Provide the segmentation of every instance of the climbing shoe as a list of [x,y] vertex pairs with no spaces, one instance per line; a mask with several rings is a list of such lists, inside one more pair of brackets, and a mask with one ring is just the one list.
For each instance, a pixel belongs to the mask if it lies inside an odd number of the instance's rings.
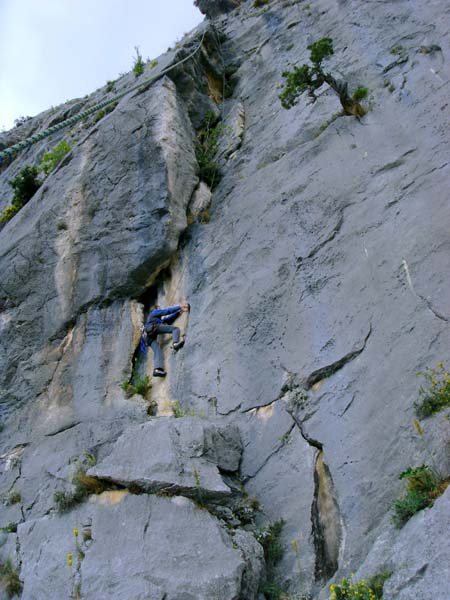
[[156,377],[165,377],[167,373],[166,372],[164,369],[157,368],[153,370],[153,376]]
[[184,340],[180,340],[179,342],[173,343],[173,349],[175,352],[182,348],[184,346],[185,342]]

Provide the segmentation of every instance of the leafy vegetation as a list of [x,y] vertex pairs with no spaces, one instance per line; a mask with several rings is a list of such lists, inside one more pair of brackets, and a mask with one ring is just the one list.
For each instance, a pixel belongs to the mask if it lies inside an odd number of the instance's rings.
[[71,146],[69,144],[66,140],[63,140],[58,144],[50,151],[44,154],[40,164],[39,169],[47,175],[53,171],[60,162],[65,155],[71,150]]
[[83,461],[77,460],[77,467],[72,478],[72,483],[74,487],[73,491],[69,492],[65,491],[56,491],[54,494],[54,500],[57,506],[59,512],[65,512],[77,505],[81,503],[84,499],[93,494],[100,494],[106,489],[104,483],[95,477],[87,475],[86,471],[97,463],[94,456],[90,454],[86,454]]
[[274,578],[274,567],[282,558],[284,554],[284,548],[280,541],[281,533],[285,523],[284,519],[279,519],[258,532],[256,536],[257,541],[262,545],[267,569],[267,578],[261,589],[268,600],[282,600],[285,596],[283,591]]
[[4,533],[16,533],[17,531],[17,523],[11,522],[4,527],[0,528],[0,531]]
[[256,8],[264,6],[268,4],[269,4],[270,0],[254,0],[253,6]]
[[93,124],[95,124],[105,116],[111,112],[115,109],[119,101],[115,101],[108,105],[103,109],[99,110],[96,114],[93,121]]
[[140,53],[139,48],[137,45],[135,48],[136,53],[136,57],[134,57],[134,61],[133,70],[134,73],[136,78],[143,74],[145,65],[142,57]]
[[35,166],[25,166],[13,180],[9,181],[9,185],[13,188],[14,192],[13,198],[10,206],[5,209],[0,215],[0,224],[9,221],[32,197],[39,188],[42,182],[38,179],[39,169]]
[[323,61],[334,54],[332,38],[323,38],[308,46],[312,65],[304,64],[298,67],[294,67],[292,71],[284,71],[282,74],[285,79],[285,88],[279,97],[284,108],[289,109],[298,102],[298,96],[307,91],[313,102],[317,100],[315,92],[326,82],[338,96],[345,115],[361,117],[367,112],[359,103],[368,96],[368,89],[359,85],[351,96],[348,91],[348,83],[336,80],[331,74],[324,71],[322,65]]
[[277,563],[283,557],[284,551],[282,544],[280,542],[280,538],[283,527],[285,523],[284,519],[280,519],[270,524],[265,528],[258,532],[256,537],[258,542],[263,546],[265,561],[273,565]]
[[173,402],[172,401],[171,408],[172,406],[173,415],[175,418],[179,418],[183,417],[187,415],[188,414],[181,409],[179,401],[178,400]]
[[419,418],[425,418],[435,414],[446,408],[450,407],[450,373],[444,367],[443,362],[437,362],[437,368],[429,368],[423,373],[417,373],[417,377],[423,377],[427,383],[426,387],[421,387],[419,391],[419,400],[414,403],[416,414]]
[[395,525],[400,528],[416,513],[425,508],[432,506],[436,498],[443,494],[445,490],[450,483],[450,478],[443,478],[433,469],[426,465],[415,468],[409,467],[399,475],[399,479],[405,479],[407,482],[407,493],[400,499],[394,502],[393,509],[394,510],[393,519]]
[[221,176],[219,166],[217,162],[218,146],[218,139],[223,130],[223,125],[217,123],[217,116],[211,112],[207,114],[203,124],[197,136],[197,142],[195,148],[196,157],[199,167],[199,173],[200,179],[209,185],[212,191],[216,187],[220,180]]
[[9,505],[13,505],[18,503],[21,502],[21,496],[20,492],[12,490],[9,494],[6,502],[8,506]]
[[4,563],[0,562],[0,579],[5,588],[7,594],[9,598],[11,598],[16,595],[20,595],[22,591],[22,585],[20,581],[18,573],[13,566],[11,559],[7,559]]
[[358,582],[353,582],[351,578],[341,578],[339,584],[334,584],[330,586],[331,594],[331,600],[381,600],[383,597],[383,590],[384,582],[391,576],[391,572],[385,572],[376,575],[367,581],[363,579]]
[[146,398],[147,394],[151,387],[149,376],[146,376],[142,378],[136,377],[130,382],[126,381],[122,382],[121,387],[124,391],[128,399],[135,394],[139,394],[144,398]]

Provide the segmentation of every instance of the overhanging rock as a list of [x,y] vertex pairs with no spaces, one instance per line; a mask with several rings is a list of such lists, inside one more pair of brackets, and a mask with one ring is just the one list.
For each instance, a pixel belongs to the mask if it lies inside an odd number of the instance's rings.
[[187,417],[177,418],[169,417],[155,419],[128,429],[116,442],[109,456],[88,471],[89,474],[128,487],[133,487],[145,492],[163,491],[167,493],[197,497],[200,493],[203,499],[229,496],[232,492],[219,473],[219,469],[231,472],[238,470],[241,453],[241,443],[237,426],[217,425],[198,417]]
[[201,12],[210,18],[214,18],[221,15],[221,14],[229,12],[233,10],[242,3],[241,0],[195,0],[194,4],[198,7]]

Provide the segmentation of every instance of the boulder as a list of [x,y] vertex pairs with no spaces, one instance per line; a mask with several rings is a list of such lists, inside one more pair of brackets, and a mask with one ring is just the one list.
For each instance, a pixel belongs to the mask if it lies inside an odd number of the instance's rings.
[[158,491],[173,494],[182,494],[203,500],[231,495],[231,490],[221,477],[219,469],[234,472],[238,470],[241,453],[241,444],[238,430],[235,426],[223,424],[215,424],[198,417],[161,417],[127,429],[114,445],[110,454],[98,464],[89,470],[88,474],[114,483],[148,492]]

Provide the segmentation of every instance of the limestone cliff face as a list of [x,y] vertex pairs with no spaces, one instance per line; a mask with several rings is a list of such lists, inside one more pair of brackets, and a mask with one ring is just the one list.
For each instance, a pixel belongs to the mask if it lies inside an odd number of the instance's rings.
[[[1,533],[0,562],[10,557],[21,575],[24,599],[215,599],[329,598],[329,584],[355,571],[355,580],[388,571],[383,598],[446,600],[449,586],[449,491],[398,530],[391,523],[391,506],[404,487],[398,476],[407,466],[432,465],[446,475],[450,472],[448,410],[421,422],[423,436],[417,433],[413,406],[420,384],[414,374],[447,359],[450,320],[448,158],[449,7],[443,0],[427,3],[405,0],[393,3],[275,0],[265,3],[198,1],[207,19],[174,50],[159,58],[152,74],[187,56],[204,36],[201,51],[154,84],[124,97],[110,114],[91,119],[27,151],[0,172],[0,210],[12,200],[8,181],[65,137],[73,148],[25,207],[0,232],[0,405],[2,424],[0,458],[1,527],[14,531]],[[337,96],[324,84],[313,104],[306,94],[291,111],[281,108],[282,70],[308,61],[308,45],[325,36],[333,37],[335,53],[326,68],[354,87],[369,87],[368,113],[361,119],[342,115]],[[153,373],[151,351],[145,358],[137,350],[143,319],[151,302],[172,305],[186,297],[193,309],[178,321],[186,334],[186,346],[174,356],[165,345],[167,379],[154,381],[145,396],[125,394],[122,384]],[[1,148],[115,94],[103,89],[40,115],[0,137]],[[195,150],[208,113],[220,119],[217,159],[222,175],[213,192],[201,178]],[[261,530],[283,518],[281,536],[284,555],[275,565],[264,559]],[[81,471],[90,488],[69,511],[59,511],[53,494],[73,493]],[[116,81],[117,93],[134,84],[133,74]]]

